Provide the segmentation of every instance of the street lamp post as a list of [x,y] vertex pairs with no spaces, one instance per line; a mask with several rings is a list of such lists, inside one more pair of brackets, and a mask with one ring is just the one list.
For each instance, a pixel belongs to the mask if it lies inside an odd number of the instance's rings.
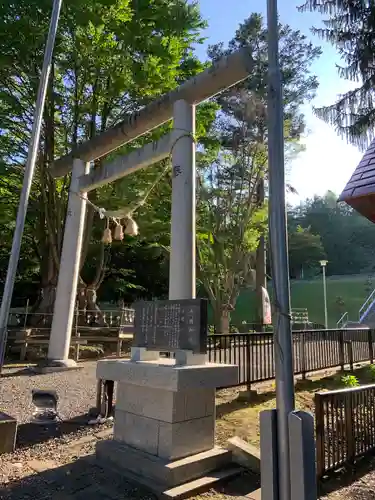
[[328,329],[328,323],[327,304],[327,296],[326,277],[326,266],[328,262],[327,260],[322,260],[321,259],[320,264],[322,268],[323,276],[323,286],[324,300],[324,304],[325,324],[325,329]]

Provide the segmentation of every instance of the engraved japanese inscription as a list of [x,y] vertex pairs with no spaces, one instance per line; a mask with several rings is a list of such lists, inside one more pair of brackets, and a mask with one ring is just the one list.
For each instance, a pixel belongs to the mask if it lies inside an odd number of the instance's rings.
[[135,332],[133,345],[137,347],[145,347],[151,350],[160,350],[173,351],[182,349],[185,350],[190,350],[196,353],[205,353],[207,342],[207,300],[203,299],[189,299],[185,300],[142,301],[135,304]]

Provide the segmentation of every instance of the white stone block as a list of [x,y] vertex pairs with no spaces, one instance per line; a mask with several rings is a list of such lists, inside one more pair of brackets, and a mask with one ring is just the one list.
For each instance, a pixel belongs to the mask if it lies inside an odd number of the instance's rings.
[[203,365],[189,366],[175,366],[175,360],[169,359],[159,359],[159,362],[136,362],[124,360],[102,360],[97,363],[97,378],[118,381],[123,381],[127,383],[139,386],[163,389],[176,392],[182,390],[211,388],[235,385],[238,383],[238,367],[235,365],[230,365],[207,363]]
[[207,361],[207,355],[205,354],[197,354],[187,350],[177,350],[175,353],[175,360],[176,366],[183,365],[205,365]]
[[122,442],[137,449],[144,451],[153,455],[157,455],[159,434],[159,421],[126,412],[116,409],[114,423],[114,440]]
[[177,423],[160,422],[159,437],[158,456],[162,458],[170,460],[183,458],[194,454],[209,450],[214,447],[214,432],[215,426],[214,417],[211,416]]
[[215,389],[196,389],[185,391],[175,392],[159,389],[130,385],[123,382],[119,382],[117,391],[116,408],[131,413],[167,422],[177,422],[214,415],[215,409]]
[[150,351],[145,348],[141,347],[131,347],[131,361],[135,362],[140,361],[158,361],[160,357],[160,353],[156,351]]

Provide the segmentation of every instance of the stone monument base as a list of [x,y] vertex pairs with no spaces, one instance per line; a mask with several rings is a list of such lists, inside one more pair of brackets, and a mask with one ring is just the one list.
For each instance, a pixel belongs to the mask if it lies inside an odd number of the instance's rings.
[[17,420],[14,418],[0,411],[0,454],[11,453],[14,451],[15,447],[17,432]]
[[104,360],[97,363],[97,375],[98,379],[118,381],[114,420],[114,441],[97,443],[97,455],[100,462],[121,470],[122,474],[160,492],[195,479],[227,464],[231,458],[231,453],[215,447],[215,387],[236,385],[238,376],[237,366],[208,363],[197,365],[178,365],[174,359],[160,359],[149,361]]
[[213,448],[207,451],[177,460],[165,460],[150,454],[146,453],[113,440],[106,441],[98,441],[96,449],[96,455],[99,463],[105,467],[111,467],[118,471],[121,475],[146,487],[155,493],[160,494],[169,489],[191,481],[230,464],[232,452],[221,448]]

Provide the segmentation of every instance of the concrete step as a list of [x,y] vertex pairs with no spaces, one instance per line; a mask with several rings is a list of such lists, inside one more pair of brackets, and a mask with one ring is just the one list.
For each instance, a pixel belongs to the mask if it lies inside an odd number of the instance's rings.
[[187,498],[193,495],[207,490],[215,486],[219,482],[242,473],[244,469],[238,466],[232,466],[216,471],[212,472],[198,479],[191,481],[170,489],[163,492],[162,497],[172,499],[180,499]]
[[115,469],[123,475],[140,483],[158,493],[178,486],[184,483],[198,479],[207,475],[214,471],[223,469],[231,465],[232,452],[219,447],[178,460],[167,461],[158,457],[128,446],[123,443],[113,440],[102,440],[97,443],[96,448],[96,455],[99,462],[103,466]]

